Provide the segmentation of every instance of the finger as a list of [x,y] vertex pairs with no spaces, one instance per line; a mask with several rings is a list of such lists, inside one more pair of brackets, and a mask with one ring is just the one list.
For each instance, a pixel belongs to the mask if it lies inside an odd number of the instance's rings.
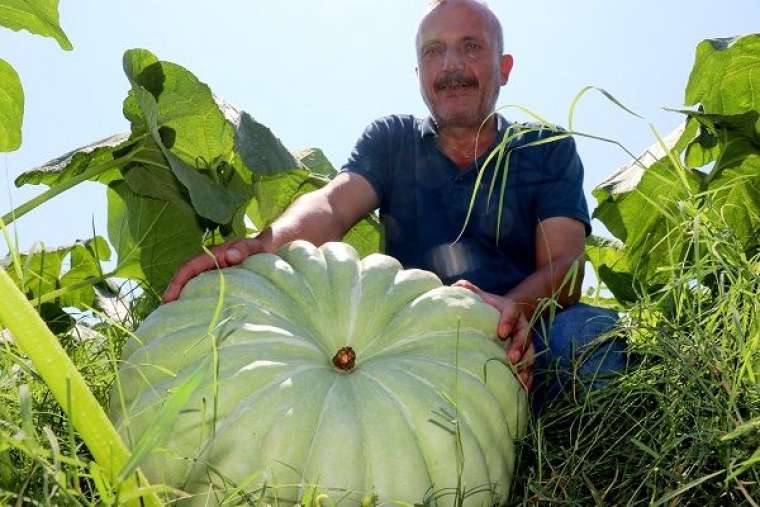
[[533,382],[533,375],[532,370],[525,370],[519,373],[519,378],[521,383],[526,392],[530,392],[532,390]]
[[451,285],[469,290],[479,296],[483,302],[492,306],[501,312],[504,306],[502,299],[496,295],[483,290],[468,280],[459,280]]
[[201,273],[216,268],[216,263],[213,257],[204,254],[200,256],[195,257],[186,263],[179,269],[170,282],[164,294],[162,301],[164,303],[172,302],[178,298],[184,285],[191,279]]
[[535,350],[532,342],[524,356],[526,384],[527,392],[530,392],[532,389],[534,377],[533,372],[534,372]]
[[[506,339],[510,336],[514,335],[517,322],[520,317],[519,311],[513,307],[507,307],[502,312],[497,329],[497,333],[502,340]],[[513,337],[513,344],[510,348],[514,345],[515,341]]]
[[164,294],[162,302],[166,303],[176,300],[179,296],[184,285],[191,279],[199,274],[219,267],[223,268],[239,264],[252,254],[261,252],[263,249],[260,241],[255,238],[247,238],[220,245],[210,250],[210,255],[206,253],[195,257],[183,265],[174,276]]
[[525,390],[528,392],[532,389],[533,381],[534,347],[530,345],[527,350],[523,353],[521,361],[516,365],[517,369],[518,379]]
[[225,264],[225,267],[240,264],[251,255],[262,252],[261,242],[254,238],[246,238],[233,242],[228,245],[227,244],[222,256]]
[[468,280],[461,279],[452,284],[452,286],[464,288],[473,292],[478,293],[482,292],[480,288]]
[[532,347],[532,340],[530,334],[530,328],[528,322],[522,314],[518,314],[516,321],[512,330],[512,341],[510,344],[507,354],[509,359],[514,363],[516,363],[522,360],[527,350]]

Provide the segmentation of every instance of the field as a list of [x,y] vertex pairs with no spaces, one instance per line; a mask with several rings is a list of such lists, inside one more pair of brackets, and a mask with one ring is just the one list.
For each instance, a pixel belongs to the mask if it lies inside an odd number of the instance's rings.
[[[227,240],[247,236],[267,227],[297,196],[325,185],[337,172],[319,149],[292,154],[268,128],[219,98],[189,70],[140,48],[125,52],[123,66],[130,88],[123,107],[132,132],[99,141],[18,176],[16,185],[45,185],[48,189],[38,197],[3,214],[0,224],[9,253],[0,265],[0,503],[22,505],[160,504],[181,497],[183,492],[165,485],[147,483],[138,468],[150,451],[161,444],[184,406],[181,388],[157,415],[155,428],[134,443],[124,444],[106,415],[125,342],[156,306],[171,276],[184,260]],[[682,128],[667,137],[652,129],[652,148],[595,190],[595,214],[616,238],[589,237],[585,253],[600,282],[583,300],[618,310],[622,317],[615,333],[629,342],[628,369],[598,389],[589,390],[589,379],[572,378],[565,392],[529,422],[527,436],[519,442],[510,505],[758,505],[760,501],[760,140],[760,92],[755,84],[760,67],[760,34],[701,42],[685,94]],[[19,251],[9,226],[29,212],[86,180],[101,183],[108,189],[108,237],[95,236],[55,250]],[[0,96],[0,152],[18,148],[23,106],[20,80],[11,66],[0,59],[0,88],[13,92]],[[382,249],[382,227],[372,215],[355,226],[344,239],[363,256]],[[494,200],[502,198],[510,154],[504,143],[484,170]],[[230,503],[272,504],[265,488],[231,486],[216,493]],[[588,88],[577,95],[565,130],[540,117],[535,119],[557,138],[589,136],[573,129],[573,109],[583,94],[598,91],[628,114],[627,109],[604,90]],[[340,504],[340,495],[327,495],[316,486],[304,489],[300,504]],[[33,25],[30,31],[55,38],[65,50],[71,47],[57,23]],[[467,497],[467,485],[451,494],[458,505]],[[16,21],[0,19],[0,23],[14,28]],[[370,495],[362,505],[376,503]]]

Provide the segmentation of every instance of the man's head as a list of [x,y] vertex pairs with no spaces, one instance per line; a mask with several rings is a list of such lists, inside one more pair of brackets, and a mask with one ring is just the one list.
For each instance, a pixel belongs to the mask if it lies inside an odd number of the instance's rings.
[[419,24],[416,41],[419,80],[423,98],[439,128],[457,127],[476,128],[493,111],[500,89],[507,81],[513,62],[511,55],[503,55],[503,35],[500,23],[488,6],[477,0],[437,0]]

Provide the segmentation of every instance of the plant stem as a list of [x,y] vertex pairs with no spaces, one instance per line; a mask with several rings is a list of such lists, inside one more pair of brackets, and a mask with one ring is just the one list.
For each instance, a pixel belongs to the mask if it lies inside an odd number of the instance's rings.
[[[46,383],[75,428],[79,432],[98,464],[109,473],[111,480],[116,478],[122,466],[128,461],[130,454],[124,443],[80,374],[56,338],[3,269],[0,269],[0,292],[3,296],[0,300],[0,319],[10,332],[19,349],[28,355],[39,374]],[[148,485],[144,477],[138,472],[138,477],[132,476],[121,485],[123,494],[127,494]],[[141,500],[147,505],[162,505],[155,493],[147,493]]]
[[49,188],[48,190],[19,206],[2,217],[2,222],[8,225],[49,200],[63,192],[85,181],[93,178],[111,169],[120,167],[126,165],[132,160],[133,154],[97,165],[91,167],[79,175],[72,178],[57,186]]

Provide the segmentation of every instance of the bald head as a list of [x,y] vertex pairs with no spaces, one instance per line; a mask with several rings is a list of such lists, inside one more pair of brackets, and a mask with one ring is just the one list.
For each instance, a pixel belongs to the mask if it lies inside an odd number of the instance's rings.
[[422,27],[426,20],[442,9],[455,6],[466,6],[470,7],[484,18],[490,28],[490,37],[499,55],[504,54],[504,41],[502,25],[494,13],[485,1],[477,0],[432,0],[429,8],[426,14],[421,21],[418,27],[416,42],[418,50],[420,46],[420,39]]

